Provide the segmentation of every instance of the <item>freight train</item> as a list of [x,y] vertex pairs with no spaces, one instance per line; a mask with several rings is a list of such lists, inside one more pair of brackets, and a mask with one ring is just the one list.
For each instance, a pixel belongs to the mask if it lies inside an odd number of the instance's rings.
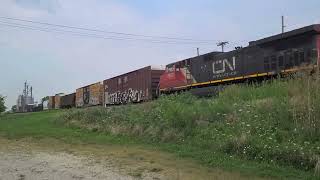
[[[70,107],[84,107],[101,105],[105,106],[141,102],[153,100],[161,94],[168,94],[180,91],[190,91],[195,94],[202,95],[210,95],[216,93],[219,88],[229,84],[240,83],[257,79],[266,79],[284,74],[293,73],[305,69],[312,71],[317,69],[320,62],[320,24],[316,24],[273,36],[258,40],[249,42],[247,47],[239,47],[232,51],[226,52],[213,52],[179,61],[169,64],[164,68],[150,66],[120,75],[76,90],[75,98],[69,98],[59,95],[59,98],[49,97],[49,108]],[[58,103],[53,100],[66,105],[52,105]]]

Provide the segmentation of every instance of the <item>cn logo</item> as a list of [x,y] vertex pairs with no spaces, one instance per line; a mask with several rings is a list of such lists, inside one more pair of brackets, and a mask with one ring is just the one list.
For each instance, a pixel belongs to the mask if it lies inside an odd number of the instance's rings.
[[226,72],[227,68],[231,71],[235,71],[236,67],[235,60],[237,58],[233,57],[231,63],[228,59],[220,60],[213,62],[213,72],[214,74],[218,74]]

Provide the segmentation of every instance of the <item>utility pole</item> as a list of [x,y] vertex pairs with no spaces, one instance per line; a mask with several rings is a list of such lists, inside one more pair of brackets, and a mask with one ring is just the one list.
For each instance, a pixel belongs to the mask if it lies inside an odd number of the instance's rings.
[[221,46],[222,50],[223,53],[224,51],[224,46],[228,44],[230,42],[226,41],[221,42],[217,43],[217,46]]
[[197,50],[197,56],[200,56],[199,49],[198,47]]
[[282,35],[284,33],[285,29],[286,25],[285,27],[284,16],[281,17],[282,23]]

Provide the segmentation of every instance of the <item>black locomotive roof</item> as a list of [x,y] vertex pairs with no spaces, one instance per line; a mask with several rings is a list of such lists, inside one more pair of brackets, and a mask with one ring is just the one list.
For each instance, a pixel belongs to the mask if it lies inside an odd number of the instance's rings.
[[178,63],[191,59],[196,60],[200,58],[198,57],[208,56],[212,56],[220,54],[224,53],[223,52],[215,51],[207,53],[197,56],[196,56],[189,58],[174,62],[166,65],[167,66],[172,66]]
[[308,33],[320,33],[320,24],[315,24],[313,25],[308,26],[298,29],[294,30],[280,34],[269,37],[254,41],[249,42],[249,46],[253,46],[263,44],[274,41],[281,39],[285,39],[286,38],[303,34]]

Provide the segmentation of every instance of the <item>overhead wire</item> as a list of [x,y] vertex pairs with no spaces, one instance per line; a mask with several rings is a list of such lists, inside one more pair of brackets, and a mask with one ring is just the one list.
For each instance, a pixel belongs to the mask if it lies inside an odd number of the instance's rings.
[[[196,47],[199,46],[215,46],[216,43],[221,41],[219,40],[205,40],[189,38],[177,37],[161,36],[157,36],[137,34],[103,30],[91,28],[73,26],[43,22],[24,19],[14,18],[10,17],[0,16],[1,25],[13,28],[27,29],[30,30],[46,32],[68,34],[85,37],[94,38],[98,38],[107,40],[134,41],[162,44],[167,44],[188,45],[192,45]],[[235,44],[240,44],[238,40],[237,43],[230,43]],[[1,19],[5,20],[7,21],[1,21]],[[35,26],[33,25],[42,25],[40,26]],[[241,44],[245,43],[240,43]]]
[[80,30],[85,31],[97,32],[102,33],[119,35],[126,36],[137,37],[141,37],[157,39],[177,40],[182,41],[191,41],[195,43],[201,43],[199,42],[205,43],[203,42],[210,43],[214,43],[218,40],[204,40],[188,38],[176,37],[161,36],[143,35],[139,34],[127,33],[112,31],[108,31],[97,29],[81,27],[72,26],[57,24],[50,23],[37,21],[22,19],[7,17],[0,16],[0,19],[4,19],[13,21],[17,21],[21,22],[28,23],[43,25],[47,26],[63,28]]
[[190,42],[172,41],[168,41],[149,39],[142,39],[125,37],[113,36],[105,36],[97,34],[88,33],[82,32],[73,31],[62,29],[56,29],[45,27],[47,28],[36,26],[32,26],[23,24],[15,23],[4,21],[0,21],[0,25],[16,28],[31,30],[41,31],[44,32],[63,33],[67,33],[73,35],[82,36],[87,37],[104,39],[111,40],[115,40],[134,41],[142,41],[150,43],[172,44],[183,44],[196,45],[194,44],[201,45],[211,45],[210,43],[202,42]]

